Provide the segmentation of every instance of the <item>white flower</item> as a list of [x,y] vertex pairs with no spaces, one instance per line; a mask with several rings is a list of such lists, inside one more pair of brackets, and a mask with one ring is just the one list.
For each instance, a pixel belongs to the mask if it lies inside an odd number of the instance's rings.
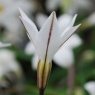
[[[69,38],[65,44],[64,42],[64,44],[61,48],[55,55],[53,59],[57,65],[61,66],[62,67],[69,68],[74,62],[74,55],[72,49],[82,44],[82,40],[80,39],[78,35],[74,34],[73,33],[72,37]],[[70,23],[72,18],[72,16],[67,14],[65,14],[61,15],[58,19],[58,24],[61,31],[65,29]],[[37,68],[37,63],[34,63],[38,61],[34,59],[37,59],[37,54],[32,43],[30,41],[25,48],[25,52],[28,54],[33,54],[34,55],[33,60],[31,63],[32,63],[32,67],[35,71]],[[36,21],[39,27],[40,28],[41,28],[47,17],[47,16],[42,14],[38,14],[36,17]],[[64,58],[61,58],[62,57]]]
[[[62,14],[64,15],[59,16],[58,20],[58,24],[61,31],[62,33],[64,29],[67,28],[71,21],[73,17],[72,16],[67,14]],[[64,44],[69,44],[67,45],[69,46],[67,47],[74,48],[81,44],[82,43],[81,39],[76,35],[74,33],[73,36],[69,38],[71,39]],[[37,23],[39,28],[41,28],[43,24],[47,18],[47,16],[43,14],[40,13],[40,15],[39,13],[36,17],[36,23]],[[64,24],[64,22],[65,22],[65,23]],[[69,43],[67,43],[67,42],[68,42]],[[72,43],[71,44],[71,42],[72,42]]]
[[[65,14],[61,15],[58,19],[58,24],[61,31],[62,33],[64,29],[67,28],[71,21],[73,17],[72,16],[67,14]],[[69,40],[70,41],[68,41],[65,43],[67,47],[68,49],[68,47],[72,49],[80,45],[81,43],[82,45],[82,40],[80,39],[78,35],[73,34],[72,38],[71,36]],[[36,17],[36,23],[37,23],[39,28],[41,28],[43,24],[47,18],[47,16],[43,14],[38,14]],[[65,22],[65,23],[64,24],[64,22]]]
[[3,44],[5,43],[0,42],[0,48],[11,46],[11,44],[9,43]]
[[6,0],[8,1],[4,0],[0,0],[0,25],[4,26],[7,30],[7,31],[11,32],[15,32],[16,30],[16,33],[21,26],[21,23],[19,21],[17,17],[18,12],[17,11],[17,7],[19,6],[20,7],[28,13],[29,13],[31,9],[35,9],[33,7],[35,6],[32,4],[33,3],[28,0]]
[[[59,16],[58,20],[58,24],[61,31],[62,33],[64,29],[67,28],[71,21],[73,17],[72,16],[67,14],[62,14],[64,15]],[[82,40],[80,39],[78,35],[73,34],[73,36],[69,38],[71,39],[64,44],[68,44],[67,47],[72,48],[72,49],[76,47],[81,44],[82,44]],[[47,18],[47,16],[43,14],[41,14],[41,13],[37,15],[36,18],[36,22],[39,28],[41,28],[43,24]],[[65,22],[65,23],[64,24],[64,22]],[[71,44],[71,42],[72,42],[72,43]]]
[[87,90],[90,95],[95,95],[95,81],[93,81],[86,83],[84,86],[85,90]]
[[[54,60],[57,65],[63,68],[68,68],[73,64],[75,59],[74,60],[74,55],[72,49],[82,44],[82,40],[80,39],[78,35],[74,34],[73,33],[72,37],[69,38],[66,42],[65,44],[64,42],[64,44],[54,56],[53,60]],[[37,58],[38,58],[37,54],[33,45],[30,41],[25,48],[25,50],[26,54],[31,55],[31,54],[34,55],[31,62],[32,68],[35,70],[37,70],[37,65],[36,61],[37,63]]]
[[40,90],[44,90],[46,86],[47,82],[47,80],[49,76],[51,69],[51,63],[52,59],[55,54],[59,49],[68,39],[76,30],[80,25],[80,24],[76,26],[73,27],[74,23],[76,19],[77,15],[75,15],[73,19],[66,29],[65,28],[62,32],[59,28],[58,23],[57,21],[55,12],[52,12],[52,13],[46,21],[44,25],[42,27],[38,33],[38,31],[37,27],[35,25],[25,14],[20,8],[19,10],[21,14],[21,18],[20,16],[22,23],[23,23],[25,28],[26,28],[28,36],[33,43],[35,47],[39,58],[38,65],[37,74],[38,82],[38,86]]
[[19,67],[18,63],[15,59],[15,56],[13,52],[9,50],[5,49],[0,49],[0,66],[2,69],[2,74],[0,71],[0,77],[4,75],[5,74],[10,71],[14,71],[18,72]]
[[12,43],[16,45],[19,44],[21,45],[22,42],[21,37],[23,40],[24,36],[24,32],[22,32],[23,28],[20,21],[19,20],[18,16],[18,12],[17,8],[18,6],[22,8],[25,12],[30,15],[34,10],[35,12],[35,5],[33,0],[6,0],[8,1],[4,0],[0,0],[0,27],[1,27],[3,26],[5,30],[4,33],[4,40],[2,37],[3,41],[7,42],[5,41],[7,41]]
[[46,53],[48,50],[47,57],[48,61],[51,61],[52,58],[55,53],[64,43],[72,34],[80,25],[78,25],[74,27],[73,26],[74,23],[77,15],[75,15],[72,21],[69,26],[66,29],[65,28],[63,33],[60,33],[60,28],[59,30],[58,25],[56,17],[54,12],[52,13],[48,19],[39,32],[38,31],[36,27],[32,21],[30,21],[28,17],[24,14],[22,10],[20,10],[21,15],[21,19],[25,27],[28,32],[27,33],[30,39],[31,40],[32,40],[36,48],[37,52],[39,56],[39,59],[44,60],[45,58]]
[[3,80],[2,80],[4,75],[6,75],[10,72],[15,72],[16,75],[18,75],[16,76],[20,78],[21,76],[21,69],[19,63],[16,61],[14,53],[12,51],[5,49],[0,49],[0,81],[1,79],[0,83],[1,85],[2,81],[5,81]]

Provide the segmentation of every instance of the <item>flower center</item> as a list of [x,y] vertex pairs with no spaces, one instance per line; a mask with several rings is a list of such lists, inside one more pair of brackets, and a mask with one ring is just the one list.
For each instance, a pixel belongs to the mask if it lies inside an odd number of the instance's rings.
[[0,6],[0,12],[1,14],[4,10],[3,6],[1,4]]

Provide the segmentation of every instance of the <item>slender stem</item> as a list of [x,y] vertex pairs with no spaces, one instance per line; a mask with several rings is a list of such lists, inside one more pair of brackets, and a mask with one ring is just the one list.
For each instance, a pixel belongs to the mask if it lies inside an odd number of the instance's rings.
[[74,89],[74,85],[75,73],[75,68],[73,64],[68,70],[68,82],[67,80],[68,88],[69,90],[68,95],[73,95]]
[[44,90],[42,89],[39,90],[39,95],[44,95]]

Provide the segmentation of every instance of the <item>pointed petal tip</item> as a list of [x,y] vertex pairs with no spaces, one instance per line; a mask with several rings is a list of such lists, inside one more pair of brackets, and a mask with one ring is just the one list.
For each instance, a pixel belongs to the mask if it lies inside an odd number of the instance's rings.
[[19,16],[19,18],[21,21],[22,23],[22,16]]
[[27,21],[25,19],[20,16],[19,17],[21,21]]
[[79,25],[81,26],[81,22]]
[[78,15],[79,14],[75,14],[73,18],[73,21],[75,21]]
[[20,19],[23,17],[19,16]]
[[20,13],[22,12],[22,9],[19,7],[17,7]]
[[53,20],[57,19],[56,14],[56,12],[54,10],[51,14],[51,16]]
[[74,17],[76,18],[78,15],[79,14],[75,14]]
[[56,16],[56,12],[54,10],[51,14],[54,16]]
[[20,13],[21,17],[25,18],[25,14],[22,9],[18,7],[18,9]]
[[20,7],[16,7],[18,8],[19,11],[20,9]]
[[78,29],[81,25],[82,24],[79,24],[73,27],[76,29]]
[[73,26],[77,17],[77,15],[76,13],[71,22],[71,25],[69,25],[73,27]]
[[78,27],[82,26],[81,25],[81,23],[76,26]]
[[21,8],[19,7],[17,7],[20,13],[19,19],[20,17],[20,20],[22,16],[23,18],[23,12]]
[[54,11],[51,13],[56,14],[56,12]]
[[17,7],[21,15],[21,11],[22,11],[20,7]]

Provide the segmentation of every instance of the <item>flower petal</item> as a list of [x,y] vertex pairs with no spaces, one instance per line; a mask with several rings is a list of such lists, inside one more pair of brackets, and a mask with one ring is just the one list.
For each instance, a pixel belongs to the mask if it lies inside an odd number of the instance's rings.
[[77,34],[73,34],[66,42],[66,44],[65,42],[63,46],[67,48],[72,49],[77,47],[82,44],[82,40],[81,39]]
[[56,16],[54,16],[54,22],[53,26],[52,31],[50,42],[48,48],[48,53],[47,58],[48,60],[52,60],[53,57],[59,48],[61,40],[60,37],[60,30],[58,26],[58,22],[56,18]]
[[87,83],[84,85],[84,88],[88,91],[90,95],[94,95],[95,93],[95,81],[91,81]]
[[34,40],[38,32],[38,31],[34,23],[27,17],[23,11],[19,8],[19,10],[21,15],[20,19],[21,17],[21,20],[25,27],[27,31],[28,37],[29,35],[30,41],[32,39],[34,43]]
[[73,18],[72,22],[71,23],[72,28],[74,24],[77,17],[77,13]]
[[72,20],[72,16],[67,14],[64,14],[58,18],[58,22],[60,30],[62,30],[60,32],[62,33],[68,26]]
[[45,57],[50,58],[47,60],[50,60],[52,56],[53,56],[55,52],[58,47],[60,37],[59,28],[58,30],[58,25],[55,13],[54,11],[47,20],[41,29],[38,36],[41,38],[37,41],[39,41],[37,45],[39,45],[36,47],[39,47],[40,54],[41,56],[40,55],[41,59],[43,59],[44,61]]
[[35,47],[34,46],[32,42],[28,42],[28,43],[25,48],[25,53],[29,55],[32,55],[36,53]]
[[63,68],[69,68],[74,62],[74,56],[72,50],[65,48],[64,45],[63,45],[54,56],[53,60],[54,60],[57,65]]
[[77,13],[73,18],[73,19],[70,24],[64,31],[61,36],[62,37],[61,40],[61,45],[60,46],[64,44],[67,39],[72,35],[81,24],[78,25],[74,27],[73,26],[77,16]]
[[3,44],[5,43],[0,42],[0,48],[11,46],[11,44],[9,43]]
[[34,27],[36,31],[38,31],[36,25],[28,18],[30,17],[26,17],[28,16],[19,8],[18,8],[22,18],[26,20],[29,24],[32,24],[30,25]]
[[62,37],[66,32],[67,34],[67,30],[68,32],[73,26],[77,16],[77,13],[73,18],[73,19],[70,24],[64,31],[62,34]]

